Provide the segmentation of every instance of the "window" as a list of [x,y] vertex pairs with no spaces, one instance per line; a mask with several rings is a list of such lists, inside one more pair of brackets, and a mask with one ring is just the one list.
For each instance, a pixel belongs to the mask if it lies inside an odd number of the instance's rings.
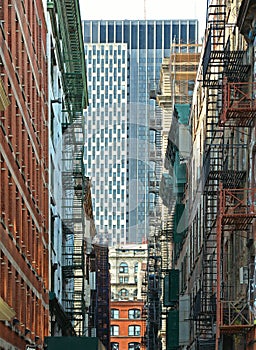
[[115,325],[111,325],[110,328],[110,335],[113,336],[118,336],[119,334],[119,326]]
[[109,22],[108,29],[108,42],[113,42],[114,40],[114,26],[111,22],[111,25]]
[[119,350],[119,343],[112,342],[111,345],[111,350]]
[[111,309],[111,318],[114,319],[118,319],[119,317],[119,310],[117,309]]
[[[164,47],[165,49],[170,48],[170,41],[171,43],[170,34],[170,24],[165,24],[164,27]],[[173,25],[173,36],[172,40],[174,40],[178,38],[178,36],[174,34],[179,34],[175,32],[175,27],[177,26]]]
[[121,284],[128,283],[129,279],[129,277],[119,277],[119,283]]
[[157,23],[156,28],[156,49],[162,49],[162,24]]
[[105,23],[101,23],[100,26],[100,42],[102,43],[106,43],[106,25]]
[[[145,24],[140,24],[139,27],[139,48],[141,49],[145,49],[146,47],[146,28]],[[154,47],[149,47],[152,48]]]
[[119,273],[128,273],[128,264],[124,262],[122,262],[119,267]]
[[141,311],[138,309],[132,309],[128,310],[128,318],[131,319],[139,319],[141,316]]
[[148,49],[154,49],[154,37],[155,39],[154,30],[154,25],[152,24],[148,24]]
[[134,266],[134,273],[137,273],[138,271],[138,264],[137,262]]
[[133,22],[131,31],[132,33],[131,35],[132,39],[132,45],[131,43],[132,49],[137,49],[137,25],[138,24],[134,23]]
[[123,299],[127,299],[129,295],[129,293],[127,289],[124,288],[122,289],[118,292],[120,298]]
[[141,327],[137,325],[132,325],[128,327],[128,335],[131,336],[140,336],[140,329]]
[[[122,41],[122,24],[120,23],[121,24],[116,24],[116,41],[117,43],[121,43]],[[118,47],[119,49],[119,46]]]
[[135,342],[133,343],[129,343],[128,346],[128,350],[140,350],[140,343]]

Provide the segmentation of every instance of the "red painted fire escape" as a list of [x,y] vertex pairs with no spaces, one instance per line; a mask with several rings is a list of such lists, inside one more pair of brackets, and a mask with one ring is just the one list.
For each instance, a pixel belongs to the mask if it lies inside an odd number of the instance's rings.
[[[256,210],[255,206],[256,202],[256,188],[226,188],[225,183],[225,177],[220,184],[219,189],[217,224],[217,293],[216,297],[217,301],[216,326],[216,350],[219,349],[219,342],[222,335],[234,336],[243,334],[246,335],[253,328],[253,300],[250,300],[250,286],[247,294],[238,293],[238,287],[235,281],[235,276],[239,275],[239,264],[233,250],[231,257],[230,248],[234,236],[245,237],[251,230],[253,221],[256,217]],[[219,125],[230,128],[243,128],[242,132],[249,130],[252,126],[256,116],[256,104],[254,98],[256,89],[256,84],[249,82],[229,82],[224,77],[223,84],[223,105],[219,121]],[[249,276],[246,281],[249,285]]]

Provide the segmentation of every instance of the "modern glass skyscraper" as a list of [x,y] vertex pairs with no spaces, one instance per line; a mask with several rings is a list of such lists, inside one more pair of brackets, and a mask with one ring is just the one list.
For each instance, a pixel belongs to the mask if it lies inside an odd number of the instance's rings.
[[[140,243],[149,234],[149,219],[156,201],[156,194],[149,191],[150,183],[157,173],[157,165],[149,156],[154,144],[159,138],[158,129],[152,130],[150,122],[158,112],[155,101],[149,98],[150,85],[159,79],[161,63],[164,57],[170,57],[170,48],[173,41],[177,44],[197,43],[198,37],[198,20],[138,20],[106,21],[94,20],[83,22],[90,106],[87,112],[86,124],[88,142],[85,153],[85,162],[87,173],[92,179],[93,184],[92,189],[96,225],[99,236],[105,242],[107,237],[109,244]],[[158,188],[160,178],[155,180]]]

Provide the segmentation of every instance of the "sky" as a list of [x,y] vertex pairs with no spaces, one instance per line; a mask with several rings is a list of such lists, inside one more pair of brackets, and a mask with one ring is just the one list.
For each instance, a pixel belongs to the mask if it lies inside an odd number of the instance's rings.
[[128,0],[130,1],[122,0],[79,0],[80,4],[81,18],[84,19],[140,19],[144,19],[146,14],[146,19],[199,19],[199,39],[203,36],[205,24],[207,0]]

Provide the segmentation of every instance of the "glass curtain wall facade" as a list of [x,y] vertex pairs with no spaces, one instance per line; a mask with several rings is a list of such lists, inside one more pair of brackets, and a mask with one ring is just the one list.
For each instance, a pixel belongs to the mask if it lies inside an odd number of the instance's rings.
[[[149,191],[149,185],[152,177],[156,176],[157,171],[156,166],[148,156],[157,137],[152,137],[150,130],[149,120],[155,115],[160,113],[155,101],[149,98],[150,83],[159,81],[162,61],[164,57],[170,57],[170,49],[171,43],[198,43],[198,20],[132,20],[112,21],[94,20],[83,22],[85,47],[88,73],[89,106],[86,119],[87,139],[93,143],[99,137],[102,129],[106,131],[106,122],[112,121],[117,129],[121,128],[121,142],[120,147],[124,153],[120,157],[116,154],[116,163],[121,165],[120,173],[113,162],[106,162],[106,155],[111,154],[111,148],[118,147],[120,142],[112,130],[112,141],[109,132],[105,132],[100,143],[100,159],[99,163],[91,151],[90,144],[86,145],[85,163],[87,167],[87,174],[92,178],[93,184],[92,189],[95,218],[99,239],[108,240],[109,245],[131,243],[140,243],[146,239],[150,231],[150,214],[157,201],[157,194]],[[120,183],[120,194],[124,190],[123,197],[115,196],[111,189],[114,180],[106,173],[116,174],[116,181]],[[119,65],[125,73],[115,80]],[[117,51],[116,56],[109,53],[111,47]],[[121,118],[118,119],[118,106],[120,106]],[[159,187],[160,178],[155,183]],[[120,211],[118,205],[118,199],[120,199]],[[109,114],[112,110],[112,120]]]

